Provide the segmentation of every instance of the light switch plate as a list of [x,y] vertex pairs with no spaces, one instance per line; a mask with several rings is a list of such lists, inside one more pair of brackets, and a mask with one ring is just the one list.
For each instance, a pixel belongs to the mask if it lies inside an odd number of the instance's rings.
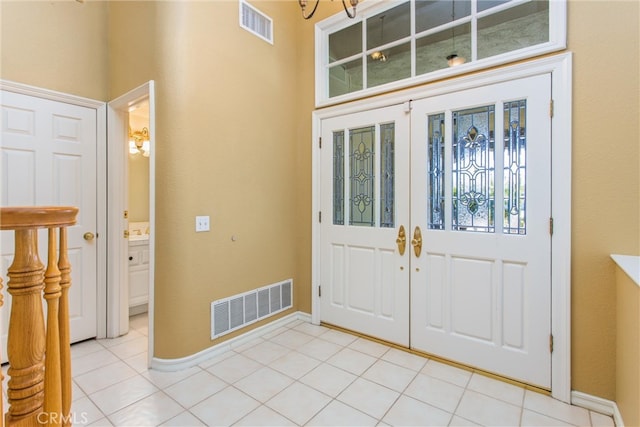
[[195,229],[196,232],[201,232],[210,231],[210,217],[208,216],[196,216],[196,220]]

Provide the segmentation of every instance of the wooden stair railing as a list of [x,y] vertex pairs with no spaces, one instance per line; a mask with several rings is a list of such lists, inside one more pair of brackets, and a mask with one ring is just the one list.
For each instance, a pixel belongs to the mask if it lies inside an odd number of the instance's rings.
[[[71,425],[71,369],[69,319],[68,306],[71,269],[67,254],[67,227],[75,224],[78,208],[74,207],[8,207],[0,208],[0,230],[15,230],[15,244],[14,259],[8,270],[7,289],[12,298],[8,335],[7,354],[9,363],[7,393],[9,407],[3,422],[8,426]],[[38,231],[41,227],[48,229],[48,260],[46,270],[38,255]],[[47,304],[46,333],[43,310],[42,297]],[[0,399],[0,413],[5,414]],[[57,242],[59,233],[59,247]]]

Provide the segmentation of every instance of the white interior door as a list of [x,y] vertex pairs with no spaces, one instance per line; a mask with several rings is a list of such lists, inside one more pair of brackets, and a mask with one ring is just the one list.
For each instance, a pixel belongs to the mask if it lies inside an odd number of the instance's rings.
[[321,208],[321,317],[322,321],[403,345],[408,345],[409,331],[409,284],[408,253],[401,254],[396,243],[400,229],[408,227],[409,213],[408,199],[409,195],[408,169],[409,165],[409,116],[400,105],[363,113],[359,113],[323,120],[321,158],[322,177]]
[[551,385],[551,355],[549,347],[551,328],[551,240],[549,228],[551,213],[551,132],[549,108],[551,96],[550,75],[546,74],[417,101],[412,112],[412,227],[422,229],[422,254],[412,254],[411,295],[411,343],[413,348],[548,389]]
[[[68,228],[68,252],[72,270],[72,284],[70,290],[70,317],[71,341],[75,342],[96,336],[97,328],[96,302],[97,292],[97,253],[96,240],[86,240],[82,237],[86,231],[97,235],[97,121],[95,109],[45,99],[6,91],[1,91],[2,114],[1,123],[2,140],[0,144],[1,158],[1,206],[70,205],[79,207],[77,225]],[[14,235],[13,231],[1,231],[1,271],[4,281],[3,291],[5,304],[2,310],[2,338],[5,349],[9,316],[10,296],[6,291],[7,278],[6,272],[13,259]],[[47,256],[46,245],[46,233],[43,229],[39,235],[39,255],[45,265]]]
[[[384,108],[322,120],[320,203],[323,217],[320,226],[320,320],[544,388],[551,387],[551,355],[549,347],[551,328],[551,164],[550,73],[413,101],[409,122],[402,106]],[[401,256],[397,242],[401,226],[405,227],[406,253]],[[393,141],[392,161],[383,148],[388,139]],[[387,212],[393,212],[392,220],[384,218]]]

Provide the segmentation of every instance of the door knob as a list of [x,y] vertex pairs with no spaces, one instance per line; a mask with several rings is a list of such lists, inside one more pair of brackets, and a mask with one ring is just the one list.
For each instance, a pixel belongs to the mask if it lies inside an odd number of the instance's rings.
[[398,236],[396,240],[397,245],[398,247],[398,251],[401,256],[404,255],[406,247],[406,234],[404,226],[401,225],[398,232]]
[[83,238],[88,241],[92,241],[95,237],[95,235],[94,234],[90,232],[86,232],[85,234],[84,232]]
[[416,227],[414,231],[414,235],[412,240],[411,243],[414,249],[415,256],[418,257],[420,256],[422,247],[422,238],[421,231],[420,227]]

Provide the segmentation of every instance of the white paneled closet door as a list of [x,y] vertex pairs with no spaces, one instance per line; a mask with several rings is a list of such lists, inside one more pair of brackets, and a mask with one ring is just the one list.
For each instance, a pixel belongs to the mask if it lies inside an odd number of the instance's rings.
[[[68,228],[68,253],[72,268],[72,285],[70,289],[70,311],[71,341],[75,342],[96,336],[97,326],[96,304],[97,286],[97,253],[96,240],[85,240],[84,234],[88,232],[97,234],[97,128],[95,109],[2,90],[1,95],[1,186],[0,201],[3,206],[67,205],[80,207],[76,225]],[[7,278],[6,273],[13,258],[14,237],[12,231],[1,231],[1,272],[4,283],[3,291],[5,302],[2,312],[2,340],[6,349],[6,338],[9,316],[10,296],[6,291]],[[39,255],[45,265],[47,256],[45,231],[40,231]]]

